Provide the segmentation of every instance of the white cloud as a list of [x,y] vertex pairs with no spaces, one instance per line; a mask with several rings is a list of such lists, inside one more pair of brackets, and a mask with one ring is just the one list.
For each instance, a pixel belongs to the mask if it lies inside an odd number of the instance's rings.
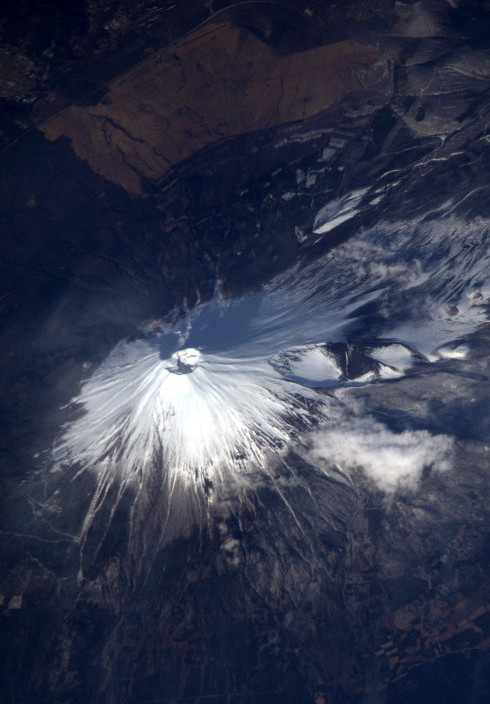
[[308,456],[311,462],[322,461],[337,465],[345,471],[355,468],[360,468],[383,490],[392,491],[401,486],[414,486],[419,479],[424,468],[430,466],[439,471],[450,469],[453,439],[445,435],[432,435],[426,431],[406,431],[395,433],[369,416],[363,417],[353,417],[336,423],[335,427],[329,427],[312,433]]

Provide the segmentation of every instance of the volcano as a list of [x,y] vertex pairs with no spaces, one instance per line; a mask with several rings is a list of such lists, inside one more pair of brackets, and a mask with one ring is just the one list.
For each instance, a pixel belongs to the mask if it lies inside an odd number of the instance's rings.
[[100,704],[274,704],[487,702],[490,691],[489,453],[490,215],[487,193],[490,58],[486,28],[490,27],[488,7],[468,0],[407,2],[213,3],[103,3],[98,1],[59,9],[27,3],[9,11],[2,29],[2,214],[1,461],[3,493],[0,587],[2,694],[7,703],[96,702]]

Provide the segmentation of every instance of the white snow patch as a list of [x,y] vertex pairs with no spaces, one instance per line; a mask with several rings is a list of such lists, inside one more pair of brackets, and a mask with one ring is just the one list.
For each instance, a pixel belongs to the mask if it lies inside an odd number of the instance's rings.
[[294,349],[276,356],[271,359],[271,363],[277,369],[281,371],[286,377],[306,382],[323,382],[327,384],[338,381],[342,372],[334,357],[321,347],[317,346],[315,347],[308,347],[301,349]]
[[465,359],[468,355],[470,350],[469,346],[465,344],[453,345],[449,344],[441,347],[436,350],[436,354],[443,358],[461,359]]
[[395,369],[403,372],[413,365],[413,356],[410,350],[406,347],[400,344],[394,344],[372,349],[371,356],[378,361]]
[[359,189],[339,199],[335,199],[322,208],[317,214],[314,223],[313,230],[315,234],[323,234],[330,231],[342,223],[355,216],[358,211],[356,207],[368,189]]

